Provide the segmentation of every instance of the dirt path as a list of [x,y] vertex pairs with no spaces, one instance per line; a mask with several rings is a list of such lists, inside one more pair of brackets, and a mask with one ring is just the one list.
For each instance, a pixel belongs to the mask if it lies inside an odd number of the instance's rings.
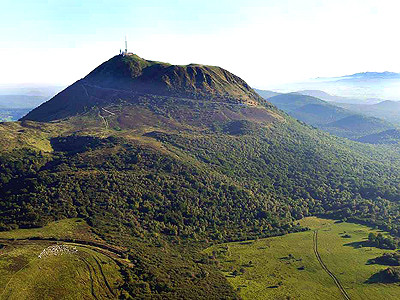
[[314,252],[321,266],[328,274],[333,280],[345,299],[350,300],[350,298],[346,291],[343,287],[340,282],[337,278],[326,266],[322,260],[318,251],[318,230],[314,230],[313,236],[313,240]]
[[111,295],[115,297],[116,296],[109,283],[103,271],[103,269],[100,263],[96,257],[97,256],[93,256],[93,257],[95,261],[96,262],[101,274],[105,284],[108,290],[111,294]]
[[[91,287],[91,293],[94,298],[94,299],[98,299],[97,295],[96,294],[94,288],[94,277],[92,273],[91,265],[86,259],[81,257],[80,259],[83,261],[87,268],[89,272]],[[95,270],[94,271],[95,273]]]

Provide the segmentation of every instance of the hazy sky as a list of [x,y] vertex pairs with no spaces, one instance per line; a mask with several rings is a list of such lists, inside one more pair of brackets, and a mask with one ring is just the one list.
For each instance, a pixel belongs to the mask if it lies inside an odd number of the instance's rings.
[[128,49],[146,59],[165,61],[176,64],[201,63],[221,66],[241,77],[254,87],[267,88],[277,83],[297,81],[309,78],[342,75],[365,71],[400,71],[399,16],[400,0],[244,0],[203,0],[199,1],[183,0],[115,0],[111,1],[91,0],[46,0],[1,0],[0,23],[0,84],[19,83],[42,83],[67,85],[84,76],[95,67],[119,52],[124,46],[124,35],[128,35]]

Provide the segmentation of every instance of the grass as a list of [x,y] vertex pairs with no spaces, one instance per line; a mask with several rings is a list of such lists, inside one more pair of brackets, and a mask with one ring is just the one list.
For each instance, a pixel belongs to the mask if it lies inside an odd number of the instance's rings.
[[0,135],[1,151],[8,151],[17,148],[22,148],[26,147],[45,152],[52,152],[52,149],[49,138],[59,135],[65,132],[69,132],[73,128],[69,124],[61,122],[57,123],[42,123],[27,121],[25,122],[10,122],[0,123]]
[[123,280],[119,265],[115,262],[114,257],[110,256],[103,251],[91,246],[83,246],[72,243],[61,243],[77,247],[78,253],[68,253],[57,256],[46,256],[42,258],[37,257],[45,248],[56,243],[51,241],[31,240],[20,240],[35,237],[46,238],[50,237],[61,238],[71,238],[87,240],[95,240],[95,236],[85,221],[78,218],[65,219],[50,223],[43,228],[31,229],[19,229],[0,233],[0,239],[16,239],[12,240],[1,241],[0,256],[0,299],[91,299],[118,298]]
[[77,218],[70,218],[48,223],[47,225],[41,228],[25,229],[19,229],[8,231],[0,232],[0,239],[24,239],[33,237],[48,238],[71,238],[88,240],[92,240],[96,239],[95,235],[91,231],[89,226],[83,219]]
[[[320,266],[313,251],[313,231],[299,233],[247,242],[239,242],[213,246],[205,252],[216,255],[222,269],[228,280],[239,292],[244,299],[342,299],[341,294],[331,278]],[[365,283],[371,276],[387,267],[378,265],[368,265],[367,261],[390,251],[369,247],[360,247],[361,243],[366,240],[369,232],[378,232],[365,226],[343,222],[344,223],[335,223],[335,221],[311,217],[300,221],[301,225],[310,227],[312,229],[318,229],[318,248],[322,259],[326,265],[336,276],[342,284],[352,299],[400,299],[400,290],[397,285],[389,284],[369,284]]]
[[47,247],[51,243],[34,241],[27,243],[11,243],[6,245],[0,252],[0,299],[91,299],[116,298],[118,294],[117,290],[122,281],[119,268],[113,260],[106,256],[85,247],[81,247],[77,246],[78,252],[75,254],[66,254],[58,256],[50,256],[39,259],[38,256],[43,249]]

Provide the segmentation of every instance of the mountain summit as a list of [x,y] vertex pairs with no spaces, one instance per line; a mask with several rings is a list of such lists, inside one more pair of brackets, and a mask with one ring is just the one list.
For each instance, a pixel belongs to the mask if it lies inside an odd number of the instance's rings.
[[42,105],[25,116],[22,120],[49,121],[64,118],[83,112],[94,106],[101,106],[115,102],[119,99],[129,99],[133,100],[141,95],[153,95],[195,99],[211,100],[216,102],[239,103],[253,105],[263,101],[250,87],[244,80],[220,67],[195,64],[183,66],[148,60],[143,59],[136,55],[118,55],[105,62],[91,72],[84,78],[76,82]]

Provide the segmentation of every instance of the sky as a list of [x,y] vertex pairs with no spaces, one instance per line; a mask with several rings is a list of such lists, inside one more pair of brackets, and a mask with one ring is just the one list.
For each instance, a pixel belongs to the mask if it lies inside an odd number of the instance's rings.
[[72,0],[1,0],[0,21],[0,85],[31,83],[35,84],[68,85],[83,77],[98,65],[115,55],[124,47],[124,36],[128,38],[128,50],[146,59],[163,61],[175,64],[197,63],[220,66],[239,76],[254,87],[267,89],[275,85],[320,77],[338,76],[367,71],[387,71],[400,72],[400,41],[398,37],[400,1],[396,0],[235,0],[204,0],[198,1],[184,0],[115,0],[111,1],[93,0],[78,1]]

